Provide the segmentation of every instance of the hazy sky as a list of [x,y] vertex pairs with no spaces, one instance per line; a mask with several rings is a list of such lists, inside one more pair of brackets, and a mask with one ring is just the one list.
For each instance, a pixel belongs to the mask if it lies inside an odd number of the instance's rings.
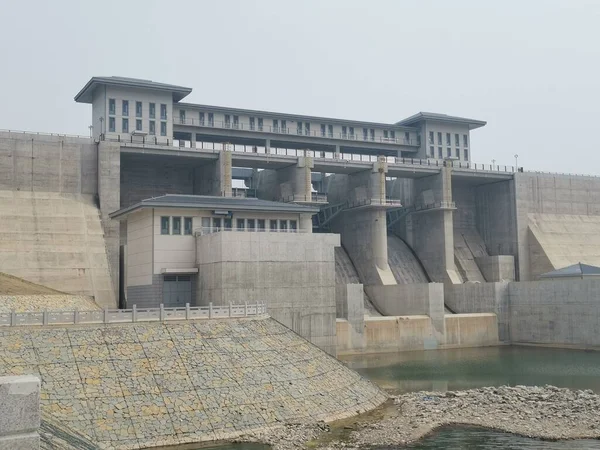
[[454,0],[450,1],[400,0],[193,1],[113,0],[96,1],[0,0],[0,129],[15,129],[88,135],[92,105],[74,103],[73,96],[94,75],[123,75],[188,86],[195,89],[185,101],[227,106],[392,123],[423,110],[486,120],[488,125],[472,132],[472,156],[475,162],[513,164],[515,153],[519,154],[519,164],[533,170],[600,174],[600,1],[594,0]]

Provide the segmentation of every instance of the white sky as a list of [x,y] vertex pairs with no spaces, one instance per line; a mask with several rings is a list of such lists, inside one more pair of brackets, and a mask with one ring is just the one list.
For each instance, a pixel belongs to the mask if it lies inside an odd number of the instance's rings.
[[487,120],[489,125],[472,133],[472,155],[475,162],[513,164],[515,152],[519,154],[519,164],[531,170],[600,174],[600,0],[451,0],[304,0],[288,1],[194,0],[20,1],[0,0],[0,128],[88,135],[92,106],[74,103],[73,96],[93,75],[116,75],[142,78],[192,87],[195,91],[184,101],[245,108],[392,123],[422,110]]

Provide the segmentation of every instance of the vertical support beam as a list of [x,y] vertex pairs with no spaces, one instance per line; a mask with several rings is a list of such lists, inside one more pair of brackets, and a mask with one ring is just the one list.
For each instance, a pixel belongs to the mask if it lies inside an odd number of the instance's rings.
[[312,233],[312,214],[301,214],[300,216],[300,220],[299,227],[300,231],[304,233]]
[[266,154],[270,154],[271,152],[271,146],[270,139],[266,139],[265,142],[265,148]]
[[232,156],[231,151],[225,150],[220,153],[218,162],[219,166],[219,173],[220,195],[224,197],[232,197]]
[[193,132],[191,134],[191,148],[196,148],[196,138],[197,140],[196,134],[197,133]]
[[341,153],[339,145],[335,145],[334,153],[334,157],[335,159],[339,159],[340,157],[340,153]]

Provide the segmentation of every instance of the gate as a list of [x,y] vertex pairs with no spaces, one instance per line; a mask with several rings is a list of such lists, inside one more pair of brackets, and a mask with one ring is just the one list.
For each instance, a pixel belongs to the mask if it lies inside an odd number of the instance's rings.
[[184,307],[187,302],[191,304],[192,294],[191,276],[187,275],[165,275],[163,283],[163,303],[165,307]]

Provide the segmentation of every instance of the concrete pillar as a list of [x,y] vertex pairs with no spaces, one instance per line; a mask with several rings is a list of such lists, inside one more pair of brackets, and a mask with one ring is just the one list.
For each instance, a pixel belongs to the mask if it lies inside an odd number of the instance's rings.
[[191,134],[191,148],[196,148],[196,134],[197,133],[193,132]]
[[217,160],[206,164],[194,170],[194,194],[199,195],[204,195],[232,197],[232,158],[231,151],[223,150],[219,152]]
[[336,314],[338,318],[345,319],[348,323],[348,332],[346,345],[346,349],[350,351],[364,349],[366,346],[366,342],[364,330],[364,293],[362,284],[347,284],[343,285],[336,285]]
[[258,173],[257,193],[259,197],[266,200],[292,202],[292,201],[303,202],[310,202],[312,198],[312,182],[311,178],[314,162],[312,157],[303,156],[298,158],[296,165],[287,167],[276,171],[272,170],[264,170]]
[[36,450],[40,448],[40,438],[38,432],[40,425],[40,379],[34,376],[28,375],[24,376],[16,376],[0,377],[0,449],[19,449]]
[[265,142],[265,149],[267,154],[270,154],[270,147],[271,149],[270,139],[266,139]]
[[335,145],[334,156],[337,160],[338,158],[339,160],[341,151],[340,152],[340,147],[339,145]]
[[312,214],[301,214],[300,217],[299,229],[303,232],[306,233],[312,233]]
[[117,307],[117,301],[119,294],[119,260],[120,238],[120,225],[119,221],[109,219],[109,214],[120,209],[120,144],[117,142],[100,141],[98,145],[98,193],[100,208],[100,215],[103,228],[106,246],[112,286],[112,297],[102,302],[104,307]]

